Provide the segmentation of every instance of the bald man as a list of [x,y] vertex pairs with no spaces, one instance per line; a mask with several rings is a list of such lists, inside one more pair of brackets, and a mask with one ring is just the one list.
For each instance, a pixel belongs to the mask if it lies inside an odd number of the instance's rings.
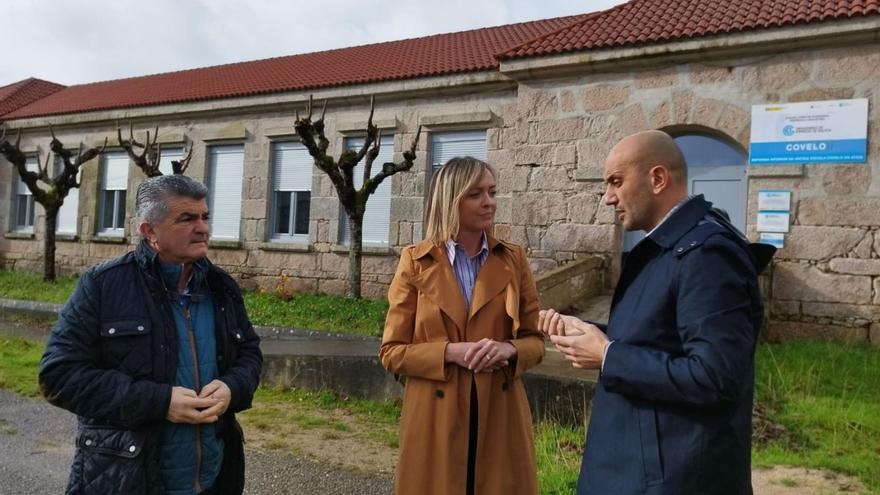
[[744,237],[711,210],[711,204],[701,196],[687,196],[686,164],[672,137],[657,130],[627,136],[612,149],[605,163],[605,204],[612,207],[625,230],[646,230],[649,234],[633,248],[625,261],[613,298],[608,326],[599,326],[548,310],[541,312],[539,326],[575,368],[601,369],[595,392],[577,494],[658,494],[751,494],[750,467],[751,414],[754,389],[754,350],[763,315],[755,263]]

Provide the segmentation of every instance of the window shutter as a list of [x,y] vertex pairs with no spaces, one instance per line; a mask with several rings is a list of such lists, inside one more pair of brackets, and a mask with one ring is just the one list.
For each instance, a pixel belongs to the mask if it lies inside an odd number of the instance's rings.
[[[388,246],[389,242],[388,237],[390,223],[391,189],[392,177],[387,177],[367,200],[362,229],[362,240],[363,244]],[[394,157],[394,136],[382,136],[380,151],[371,168],[371,177],[382,171],[382,164],[392,162]],[[340,244],[350,244],[350,230],[344,209],[341,209],[340,230]],[[363,184],[363,168],[365,164],[364,158],[354,170],[355,187],[360,188]],[[348,138],[345,143],[347,149],[358,150],[364,144],[365,138]]]
[[112,152],[104,155],[104,161],[101,179],[101,188],[104,190],[127,190],[129,159],[127,153],[119,152]]
[[238,240],[240,235],[241,204],[243,173],[244,145],[233,145],[231,146],[213,146],[209,148],[209,177],[211,201],[210,200],[211,227],[212,237],[217,239]]
[[312,179],[313,159],[304,145],[299,142],[275,142],[273,146],[273,191],[311,191]]
[[[58,213],[56,232],[67,234],[77,234],[79,188],[71,188],[64,200],[64,202]],[[55,162],[55,177],[59,176],[63,170],[63,159],[57,156]],[[77,174],[77,180],[81,179],[82,170],[81,167]]]
[[163,175],[173,175],[173,170],[172,161],[180,161],[183,157],[183,148],[170,148],[168,149],[163,149],[160,161],[159,169]]
[[454,157],[465,156],[470,156],[482,160],[486,160],[486,139],[484,130],[475,131],[438,132],[432,134],[431,147],[431,172],[432,174],[450,159]]

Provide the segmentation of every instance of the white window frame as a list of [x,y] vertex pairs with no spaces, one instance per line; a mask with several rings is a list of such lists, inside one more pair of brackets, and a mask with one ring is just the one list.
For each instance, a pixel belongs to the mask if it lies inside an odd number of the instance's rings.
[[[377,189],[367,200],[362,227],[362,245],[369,246],[385,247],[389,245],[391,195],[391,184],[393,176],[384,179]],[[383,135],[379,154],[373,163],[371,173],[373,177],[381,172],[383,163],[394,161],[394,135]],[[338,243],[342,245],[350,245],[350,232],[347,215],[344,208],[340,208],[340,215],[338,235]],[[347,150],[359,150],[364,143],[365,137],[345,137],[343,147]],[[354,170],[355,189],[359,189],[363,184],[363,168],[366,161],[365,157]]]
[[[241,241],[241,219],[245,150],[243,142],[236,144],[220,144],[208,146],[207,150],[209,175],[209,204],[211,235],[212,239],[227,241]],[[240,155],[240,161],[235,159],[231,155]],[[222,174],[218,175],[219,170],[218,166],[223,167]],[[227,160],[220,160],[225,156]]]
[[[273,242],[308,243],[311,226],[310,216],[311,212],[311,192],[314,163],[312,158],[307,149],[300,141],[273,141],[271,147],[271,174],[270,211],[269,240]],[[305,213],[306,227],[305,232],[295,232],[296,222],[298,214],[298,206],[300,195],[308,194],[309,207]],[[287,232],[280,232],[277,227],[279,219],[279,197],[289,194],[289,211],[287,219]]]
[[431,133],[430,155],[428,177],[429,182],[436,171],[451,158],[459,156],[469,156],[486,161],[486,129],[480,129],[476,130],[456,131],[440,131]]
[[[35,208],[36,204],[32,194],[18,172],[17,167],[12,167],[13,172],[15,179],[13,182],[13,197],[11,209],[10,231],[16,233],[29,234],[34,232],[35,212]],[[38,157],[29,155],[26,159],[26,170],[33,172],[38,172]],[[24,200],[25,216],[25,220],[24,224],[20,224],[18,220],[22,205],[20,200]]]
[[[126,206],[130,161],[126,152],[116,151],[106,153],[102,156],[100,169],[97,226],[97,232],[98,236],[124,237],[126,224]],[[108,208],[112,208],[112,219],[109,227],[103,223],[108,206],[107,195],[108,191],[113,191],[112,198],[112,203]],[[114,175],[108,177],[110,160],[114,160],[114,165],[123,169],[114,171]],[[116,224],[121,213],[122,218],[119,225]],[[114,183],[108,187],[107,181],[111,181]]]

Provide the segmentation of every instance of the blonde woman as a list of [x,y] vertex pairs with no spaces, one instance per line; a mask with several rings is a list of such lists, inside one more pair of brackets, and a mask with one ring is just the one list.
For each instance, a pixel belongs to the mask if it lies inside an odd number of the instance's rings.
[[537,486],[531,415],[521,377],[525,371],[539,363],[544,353],[543,339],[537,328],[539,306],[534,283],[522,247],[492,238],[491,233],[496,207],[496,182],[494,170],[485,162],[469,157],[451,159],[435,175],[431,185],[425,218],[426,237],[422,242],[404,249],[388,294],[389,306],[380,352],[381,363],[389,371],[406,378],[400,432],[400,458],[396,473],[396,494],[443,495],[537,494]]

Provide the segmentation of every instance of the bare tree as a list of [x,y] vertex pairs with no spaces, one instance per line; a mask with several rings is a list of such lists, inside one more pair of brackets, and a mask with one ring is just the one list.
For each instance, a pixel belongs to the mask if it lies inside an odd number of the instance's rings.
[[[55,135],[50,125],[51,138],[50,149],[55,155],[61,157],[64,166],[52,178],[49,174],[50,156],[48,152],[44,163],[37,157],[37,172],[29,171],[26,166],[27,156],[20,150],[21,132],[20,128],[14,145],[6,140],[6,129],[4,125],[0,131],[0,152],[16,169],[23,182],[28,188],[36,202],[43,206],[45,213],[44,258],[43,280],[54,281],[56,277],[55,270],[55,249],[57,218],[60,209],[70,189],[80,187],[80,182],[76,179],[81,166],[103,153],[107,143],[106,138],[103,147],[85,149],[81,143],[75,158],[72,151],[65,148]],[[45,189],[40,186],[40,182],[46,185]]]
[[[361,298],[362,227],[367,201],[385,179],[399,172],[412,169],[421,130],[420,126],[409,150],[403,152],[403,161],[399,163],[383,163],[381,172],[372,175],[373,162],[379,154],[381,138],[379,128],[372,123],[374,111],[374,98],[370,98],[370,110],[364,143],[359,150],[344,150],[336,161],[326,153],[330,143],[324,132],[324,119],[326,111],[326,99],[324,102],[320,118],[312,122],[312,100],[310,96],[307,108],[307,115],[301,118],[297,110],[294,127],[297,134],[313,158],[316,166],[329,176],[348,218],[350,230],[349,267],[349,284],[346,296],[352,298]],[[355,168],[364,159],[363,180],[361,189],[356,189],[354,178]]]
[[[135,164],[149,177],[161,176],[160,166],[162,151],[162,145],[158,141],[158,127],[157,125],[151,140],[150,130],[146,131],[145,141],[141,143],[135,139],[133,131],[133,124],[130,124],[130,139],[123,139],[121,129],[117,121],[117,134],[119,146],[124,149]],[[180,160],[171,160],[173,174],[184,174],[192,157],[192,145],[184,148],[184,157]]]

